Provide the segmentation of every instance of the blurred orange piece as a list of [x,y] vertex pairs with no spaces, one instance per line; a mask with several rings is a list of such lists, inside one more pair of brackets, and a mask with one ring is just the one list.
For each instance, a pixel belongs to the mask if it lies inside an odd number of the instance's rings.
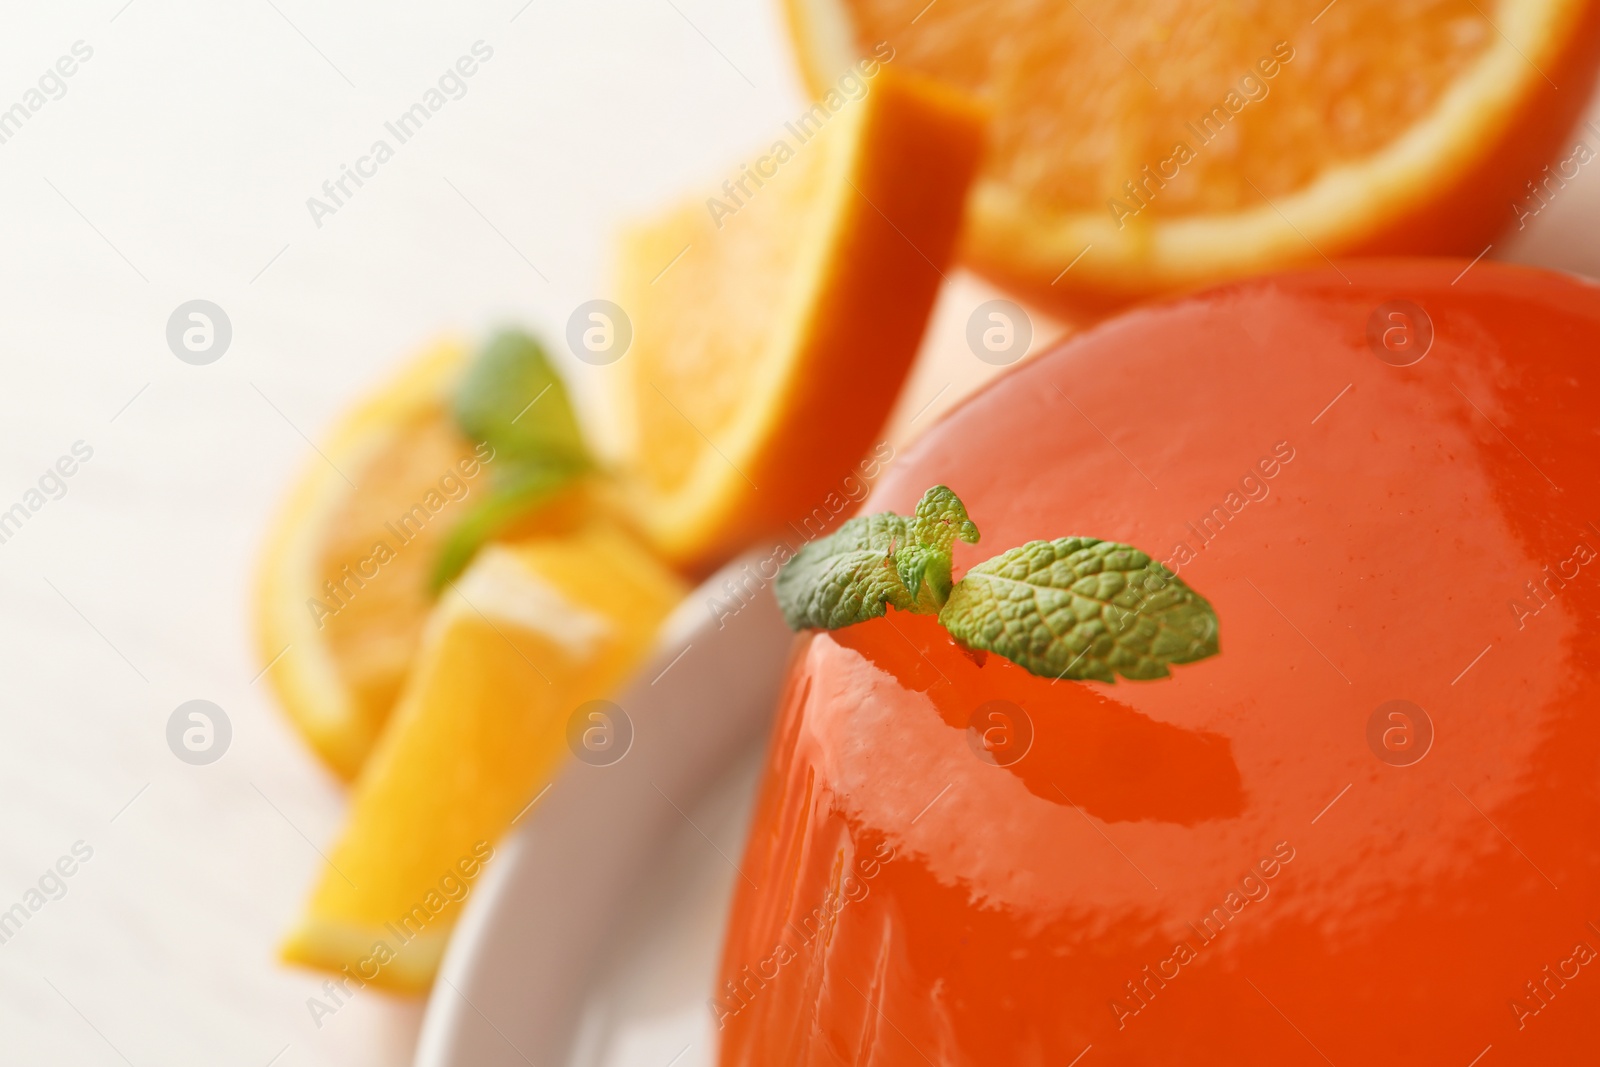
[[294,723],[318,755],[343,779],[355,777],[396,700],[432,605],[425,581],[451,517],[434,520],[428,504],[438,505],[488,479],[478,455],[456,429],[448,408],[466,354],[463,344],[445,341],[431,348],[346,418],[313,458],[283,509],[267,544],[258,581],[257,628],[260,659]]
[[990,152],[974,189],[963,253],[979,269],[1036,297],[1096,310],[1165,290],[1332,257],[1383,253],[1480,254],[1497,233],[1542,203],[1544,166],[1573,149],[1563,141],[1586,103],[1600,49],[1600,3],[1590,0],[1426,0],[1412,4],[1378,0],[1122,3],[1111,0],[785,0],[801,63],[813,93],[824,93],[858,54],[893,55],[892,69],[917,70],[973,94],[994,107]]
[[[436,343],[343,419],[309,464],[282,509],[266,544],[257,583],[257,646],[267,674],[297,729],[326,765],[346,781],[355,779],[388,719],[412,665],[434,598],[427,582],[447,533],[488,490],[496,455],[488,445],[475,446],[457,428],[450,406],[467,357],[465,345],[453,340]],[[573,530],[596,511],[594,480],[580,481],[508,532],[520,536]]]
[[967,189],[982,145],[982,116],[964,96],[930,81],[869,62],[856,64],[837,90],[784,126],[777,138],[718,189],[625,236],[619,296],[635,330],[632,345],[619,367],[621,420],[635,435],[628,462],[639,519],[660,551],[678,565],[701,572],[759,536],[777,533],[825,505],[879,435],[916,351],[958,233]]
[[603,721],[608,732],[618,728],[608,719],[581,718],[592,701],[610,694],[650,649],[660,623],[686,592],[678,578],[618,526],[599,518],[571,533],[489,545],[433,608],[394,715],[353,790],[349,820],[282,952],[285,959],[405,992],[428,989],[471,881],[513,822],[551,782],[569,754],[571,722]]

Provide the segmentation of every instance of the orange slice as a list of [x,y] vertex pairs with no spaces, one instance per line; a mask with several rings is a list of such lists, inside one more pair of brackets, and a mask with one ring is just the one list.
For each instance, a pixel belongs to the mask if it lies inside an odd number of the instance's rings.
[[418,991],[429,987],[459,907],[502,835],[562,765],[569,751],[569,722],[587,702],[609,696],[651,648],[657,627],[686,591],[680,580],[616,525],[597,522],[567,536],[489,545],[439,600],[392,721],[355,787],[348,821],[302,917],[283,948],[284,958],[397,990]]
[[306,469],[269,537],[258,581],[257,625],[259,653],[280,699],[309,744],[336,773],[347,779],[355,776],[390,712],[418,642],[430,606],[426,578],[451,520],[447,512],[463,510],[453,498],[485,482],[486,472],[471,444],[456,431],[449,412],[450,395],[464,361],[465,347],[451,340],[432,347],[344,420]]
[[938,78],[988,101],[995,110],[990,152],[974,189],[963,254],[981,270],[1031,293],[1102,305],[1219,278],[1351,254],[1394,252],[1478,255],[1499,230],[1516,222],[1522,204],[1581,112],[1600,51],[1600,6],[1591,0],[1440,0],[1403,6],[1384,0],[1218,3],[1174,0],[1157,5],[1091,0],[1057,4],[1013,0],[785,0],[794,41],[813,92],[829,90],[857,55],[893,54],[892,64]]
[[634,341],[622,360],[619,399],[638,438],[628,457],[642,524],[668,559],[701,571],[752,540],[802,521],[844,492],[855,464],[872,449],[913,358],[958,232],[965,192],[981,147],[981,116],[963,96],[924,80],[872,64],[858,69],[850,85],[790,122],[723,184],[625,237],[619,297],[634,326]]

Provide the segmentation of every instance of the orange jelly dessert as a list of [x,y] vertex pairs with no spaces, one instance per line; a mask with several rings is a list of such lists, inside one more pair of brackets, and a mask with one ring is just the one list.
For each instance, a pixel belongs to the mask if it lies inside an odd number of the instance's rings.
[[928,486],[946,484],[963,500],[982,541],[955,544],[954,574],[1029,540],[1084,535],[1131,544],[1162,561],[1216,609],[1220,652],[1153,681],[1059,682],[957,646],[933,616],[902,613],[800,638],[777,722],[713,1001],[724,1067],[975,1065],[1572,1065],[1600,1058],[1600,675],[1600,467],[1600,290],[1570,278],[1485,262],[1378,262],[1249,281],[1123,316],[1020,368],[959,408],[898,461],[862,510],[909,513]]

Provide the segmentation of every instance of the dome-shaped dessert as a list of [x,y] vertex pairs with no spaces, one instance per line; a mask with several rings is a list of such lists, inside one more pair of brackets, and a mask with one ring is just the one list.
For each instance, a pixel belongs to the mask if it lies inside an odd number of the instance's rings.
[[950,485],[982,532],[982,543],[955,545],[955,574],[1024,541],[1082,534],[1132,544],[1161,560],[1216,608],[1221,653],[1149,682],[1051,681],[998,656],[965,653],[932,616],[901,613],[801,639],[776,728],[714,999],[725,1067],[974,1065],[1411,1064],[1556,1065],[1594,1062],[1600,1024],[1600,360],[1600,290],[1560,276],[1484,263],[1390,262],[1256,280],[1128,315],[1025,365],[961,407],[896,463],[862,510],[908,513],[929,485]]

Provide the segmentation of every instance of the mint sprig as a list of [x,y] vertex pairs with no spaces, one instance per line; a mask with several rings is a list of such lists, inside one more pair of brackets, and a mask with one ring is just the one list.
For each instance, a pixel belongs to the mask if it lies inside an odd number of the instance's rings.
[[975,544],[980,536],[959,498],[945,486],[929,488],[910,518],[887,512],[847,520],[835,533],[804,545],[779,573],[775,592],[789,626],[796,630],[808,628],[835,629],[882,616],[890,605],[907,612],[935,614],[944,606],[952,589],[951,554],[956,539]]
[[1032,541],[980,563],[951,585],[951,549],[956,538],[975,544],[978,532],[958,497],[944,485],[926,492],[911,519],[887,512],[848,520],[836,533],[805,546],[778,575],[778,601],[791,628],[836,629],[883,615],[889,608],[938,616],[941,624],[963,646],[1002,655],[1038,676],[1109,682],[1167,677],[1171,665],[1194,662],[1218,653],[1218,623],[1211,605],[1150,555],[1124,544],[1084,536]]
[[434,593],[460,574],[479,548],[515,521],[542,506],[576,478],[593,468],[593,461],[583,441],[577,417],[565,387],[538,340],[518,331],[508,330],[494,335],[474,358],[458,386],[454,404],[454,419],[466,438],[492,446],[494,457],[487,494],[473,504],[445,539],[429,579]]

